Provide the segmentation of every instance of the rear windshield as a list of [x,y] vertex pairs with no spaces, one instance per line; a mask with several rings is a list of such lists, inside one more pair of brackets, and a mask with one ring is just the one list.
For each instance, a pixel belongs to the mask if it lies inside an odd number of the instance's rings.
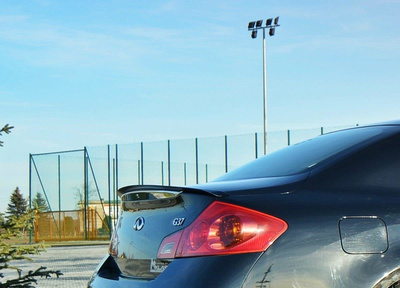
[[319,164],[343,151],[361,147],[382,138],[387,134],[394,134],[399,128],[380,126],[372,126],[370,127],[362,127],[335,132],[319,136],[310,140],[293,145],[264,156],[234,170],[215,180],[216,181],[223,181],[258,178],[286,176],[300,173],[308,171]]

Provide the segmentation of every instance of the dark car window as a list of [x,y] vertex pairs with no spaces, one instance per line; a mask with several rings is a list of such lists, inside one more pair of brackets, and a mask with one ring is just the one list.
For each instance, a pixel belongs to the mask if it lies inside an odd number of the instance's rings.
[[368,127],[362,127],[335,132],[316,137],[310,140],[293,145],[262,157],[232,171],[215,180],[216,181],[222,181],[246,179],[284,176],[296,174],[310,170],[312,167],[317,166],[330,158],[334,157],[342,152],[360,148],[372,142],[374,142],[382,138],[386,135],[396,133],[399,128],[387,126],[372,126]]

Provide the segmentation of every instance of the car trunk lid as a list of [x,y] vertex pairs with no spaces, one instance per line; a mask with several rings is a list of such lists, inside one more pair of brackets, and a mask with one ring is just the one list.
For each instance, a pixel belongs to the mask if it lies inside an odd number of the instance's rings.
[[157,252],[161,243],[165,237],[187,227],[207,206],[217,198],[223,197],[223,193],[213,193],[191,188],[156,186],[128,186],[119,190],[118,193],[122,201],[121,206],[121,212],[110,245],[110,253],[113,257],[123,275],[131,277],[147,279],[153,279],[163,272],[172,260],[161,260],[157,259]]

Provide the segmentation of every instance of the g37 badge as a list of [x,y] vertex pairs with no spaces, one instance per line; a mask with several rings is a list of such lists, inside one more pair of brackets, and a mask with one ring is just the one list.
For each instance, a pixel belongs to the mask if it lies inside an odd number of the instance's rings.
[[185,218],[175,218],[173,221],[173,226],[182,226],[185,220]]

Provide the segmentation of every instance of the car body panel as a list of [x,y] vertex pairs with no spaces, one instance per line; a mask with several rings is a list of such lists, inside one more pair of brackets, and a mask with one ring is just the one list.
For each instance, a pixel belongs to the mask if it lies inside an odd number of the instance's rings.
[[[139,211],[123,211],[119,220],[116,232],[120,241],[118,254],[106,258],[96,271],[89,287],[128,287],[143,288],[166,287],[227,287],[260,288],[307,287],[394,288],[393,284],[400,280],[400,122],[396,121],[380,125],[373,125],[346,130],[343,134],[334,134],[289,149],[290,155],[297,155],[297,150],[311,155],[310,161],[305,153],[295,158],[297,167],[286,171],[300,171],[293,175],[273,175],[277,170],[284,174],[286,169],[284,165],[275,171],[269,167],[266,171],[271,176],[259,177],[264,171],[257,171],[264,159],[245,167],[258,174],[256,178],[240,179],[243,175],[240,170],[224,176],[215,182],[189,187],[138,187],[133,189],[169,189],[181,192],[182,202],[172,207]],[[121,272],[116,263],[122,259],[154,259],[161,241],[165,237],[190,225],[206,207],[216,200],[264,213],[285,221],[289,228],[270,245],[266,251],[220,256],[205,256],[169,259],[162,272],[150,279],[140,279],[140,275]],[[150,224],[142,231],[134,231],[131,226],[140,214]],[[174,218],[186,218],[184,224],[179,227],[170,225]],[[348,148],[340,142],[335,149],[335,140],[349,141]],[[359,138],[351,140],[354,130]],[[314,143],[319,143],[314,150]],[[328,156],[324,156],[324,148]],[[290,159],[282,159],[289,163]],[[153,218],[157,220],[151,224]]]
[[[318,195],[312,195],[319,199],[317,208],[313,207],[309,209],[313,213],[303,214],[309,204],[304,200],[309,191],[298,192],[288,196],[298,205],[285,205],[286,200],[278,201],[274,199],[274,203],[281,207],[286,207],[290,212],[279,212],[279,216],[287,221],[289,228],[286,233],[273,244],[259,260],[249,274],[243,287],[257,287],[265,272],[269,270],[266,280],[271,287],[372,287],[389,272],[400,269],[399,230],[399,214],[391,216],[382,213],[382,206],[387,207],[388,211],[396,209],[396,196],[389,197],[380,203],[376,203],[373,198],[367,196],[364,200],[347,198],[336,199],[332,197],[322,197]],[[339,222],[343,217],[356,215],[366,217],[378,217],[385,220],[390,245],[387,251],[374,253],[359,253],[349,254],[343,250],[340,239]],[[354,211],[355,203],[364,208],[358,212]],[[364,233],[371,233],[367,229]],[[304,209],[299,209],[295,207],[303,207]]]

